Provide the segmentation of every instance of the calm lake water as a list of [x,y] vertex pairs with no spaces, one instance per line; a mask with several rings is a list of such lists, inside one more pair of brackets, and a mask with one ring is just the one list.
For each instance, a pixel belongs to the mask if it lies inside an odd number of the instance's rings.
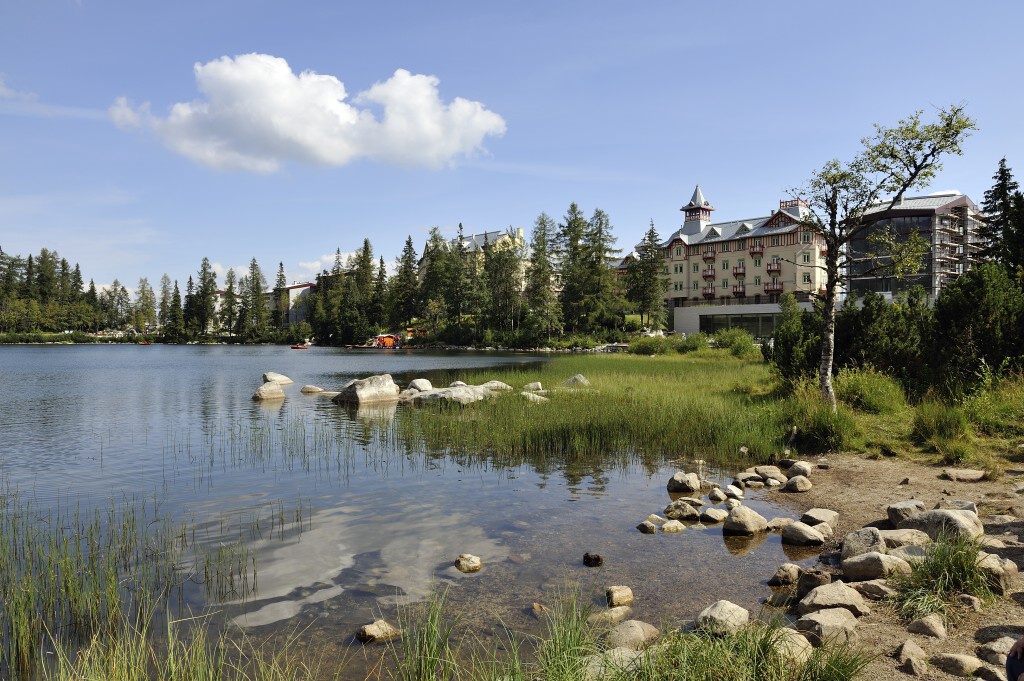
[[[776,535],[752,541],[723,541],[720,527],[692,528],[678,535],[641,535],[634,525],[669,502],[664,483],[677,467],[666,463],[614,466],[598,453],[588,466],[496,468],[485,461],[465,462],[438,452],[408,452],[390,438],[405,407],[355,411],[298,391],[307,382],[333,390],[351,378],[390,372],[401,385],[417,376],[445,385],[472,368],[493,367],[497,378],[504,368],[546,360],[530,354],[343,351],[316,347],[302,352],[279,347],[161,346],[0,346],[0,373],[6,386],[0,398],[0,485],[34,497],[41,504],[99,504],[135,498],[191,527],[196,541],[210,548],[242,542],[256,561],[257,585],[251,596],[212,604],[200,586],[186,583],[184,601],[193,611],[213,607],[224,617],[255,632],[297,631],[327,645],[345,646],[357,628],[381,613],[393,615],[395,603],[402,598],[421,599],[435,586],[449,584],[452,608],[481,630],[535,630],[538,624],[528,613],[533,602],[550,602],[569,585],[581,584],[587,598],[597,598],[607,584],[630,584],[637,598],[633,616],[661,625],[685,620],[720,597],[757,611],[767,590],[763,583],[787,557]],[[293,378],[285,401],[268,407],[250,401],[264,371],[277,371]],[[450,563],[463,551],[483,557],[482,572],[463,576]],[[795,514],[755,495],[747,503],[766,517]],[[605,567],[590,570],[580,563],[585,550],[605,556]]]

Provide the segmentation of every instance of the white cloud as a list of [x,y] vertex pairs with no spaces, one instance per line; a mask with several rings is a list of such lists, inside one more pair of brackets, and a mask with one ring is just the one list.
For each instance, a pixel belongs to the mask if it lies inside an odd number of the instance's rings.
[[337,77],[305,71],[296,75],[284,59],[264,54],[247,54],[233,58],[225,57],[194,67],[197,86],[204,98],[172,105],[167,117],[152,116],[146,104],[134,108],[124,96],[117,99],[107,113],[119,127],[150,126],[173,151],[214,169],[272,172],[288,161],[315,165],[342,166],[361,158],[402,166],[443,167],[458,158],[482,152],[485,137],[502,135],[506,129],[505,119],[476,102],[458,98],[447,104],[440,99],[437,77],[397,70],[388,80],[377,83],[348,102],[345,86]]
[[[314,260],[310,261],[300,261],[296,270],[287,272],[289,282],[298,282],[313,281],[318,274],[325,270],[330,271],[334,265],[335,257],[334,253],[325,254]],[[341,260],[343,264],[351,257],[355,255],[354,251],[341,253]]]

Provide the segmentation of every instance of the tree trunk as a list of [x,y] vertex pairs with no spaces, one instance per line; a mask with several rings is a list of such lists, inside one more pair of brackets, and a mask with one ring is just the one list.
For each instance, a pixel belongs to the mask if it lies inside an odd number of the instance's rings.
[[832,372],[834,357],[835,331],[835,317],[836,299],[839,285],[838,244],[828,244],[828,252],[826,258],[827,279],[823,310],[823,321],[821,345],[821,358],[819,368],[819,385],[823,401],[830,405],[834,413],[836,409],[836,399],[832,383]]

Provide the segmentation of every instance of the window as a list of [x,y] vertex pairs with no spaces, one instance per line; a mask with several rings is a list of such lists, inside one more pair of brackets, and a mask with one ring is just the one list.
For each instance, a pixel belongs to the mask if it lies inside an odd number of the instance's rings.
[[723,278],[722,281],[722,286],[724,287],[728,287],[729,283],[729,282],[728,278]]
[[803,283],[806,284],[810,284],[811,282],[811,277],[810,273],[803,273]]
[[760,267],[761,265],[761,258],[755,256],[754,261],[754,266],[756,267]]
[[807,244],[811,243],[811,234],[809,231],[805,231],[803,232],[802,233],[802,243]]
[[696,263],[692,265],[692,270],[695,274],[699,273],[699,265]]
[[737,243],[737,249],[735,250],[743,250],[745,247],[745,239],[739,239]]
[[775,264],[780,264],[781,262],[780,256],[775,255],[777,256],[772,256],[772,263]]
[[741,268],[745,266],[745,259],[740,257],[737,261],[737,267]]
[[730,248],[729,247],[729,243],[727,242],[723,242],[721,246],[721,251],[724,252],[729,252]]
[[757,286],[761,285],[761,279],[760,275],[756,275],[754,279],[754,285]]
[[675,249],[675,255],[678,256],[682,255],[682,248],[678,246]]
[[771,239],[771,246],[779,246],[780,244],[780,237],[778,236],[772,236]]
[[802,256],[802,262],[806,264],[810,263],[810,254],[805,252]]
[[692,285],[692,289],[695,291],[697,291],[699,287],[699,283],[695,281],[694,281]]
[[729,261],[727,260],[723,260],[721,266],[723,270],[727,270],[729,267]]

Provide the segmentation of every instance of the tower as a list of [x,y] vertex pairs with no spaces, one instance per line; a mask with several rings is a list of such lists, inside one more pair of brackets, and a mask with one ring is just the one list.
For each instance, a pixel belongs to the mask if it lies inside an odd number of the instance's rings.
[[689,203],[683,206],[680,210],[684,212],[685,220],[681,231],[683,235],[697,235],[703,232],[704,228],[710,224],[711,216],[711,211],[716,209],[704,198],[699,185],[697,185]]

